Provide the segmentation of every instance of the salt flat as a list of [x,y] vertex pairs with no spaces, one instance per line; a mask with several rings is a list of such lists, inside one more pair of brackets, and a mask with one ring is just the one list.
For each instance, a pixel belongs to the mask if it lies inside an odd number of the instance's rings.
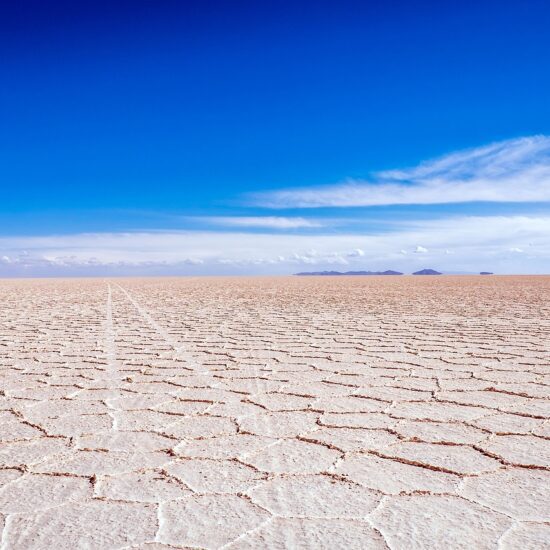
[[550,277],[352,277],[348,278],[223,278],[70,280],[13,280],[0,282],[0,367],[2,375],[0,450],[0,523],[3,549],[62,548],[386,548],[540,548],[550,546]]

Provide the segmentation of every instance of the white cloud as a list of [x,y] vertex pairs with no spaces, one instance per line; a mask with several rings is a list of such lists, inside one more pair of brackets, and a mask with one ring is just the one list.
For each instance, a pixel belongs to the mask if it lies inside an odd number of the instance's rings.
[[521,253],[525,252],[521,249],[517,247],[513,247],[509,249],[510,252],[517,253]]
[[315,228],[322,227],[322,224],[317,221],[310,220],[300,217],[255,216],[251,217],[227,216],[229,217],[208,217],[194,218],[198,221],[202,221],[217,225],[233,227],[254,228],[288,229],[303,228]]
[[[0,237],[0,257],[9,257],[9,263],[0,260],[0,275],[103,274],[144,274],[291,273],[300,269],[299,265],[312,266],[350,265],[358,269],[393,269],[410,272],[422,267],[430,267],[443,271],[465,271],[478,272],[483,269],[499,273],[514,272],[550,273],[550,217],[495,216],[491,217],[466,217],[414,221],[398,226],[395,231],[366,234],[322,234],[310,235],[208,231],[166,231],[123,233],[102,233],[40,236]],[[430,265],[419,265],[426,262],[426,254],[402,254],[408,250],[415,250],[419,242],[430,254]],[[510,249],[529,250],[529,254],[510,253]],[[445,250],[453,250],[453,255],[446,254]]]
[[414,251],[416,253],[427,253],[428,251],[428,249],[422,246],[417,245]]
[[282,190],[255,194],[251,197],[254,204],[271,208],[355,207],[362,206],[409,204],[435,204],[480,201],[511,202],[550,201],[550,137],[536,136],[503,141],[482,147],[457,152],[421,164],[411,169],[377,172],[370,181],[350,180],[336,185]]

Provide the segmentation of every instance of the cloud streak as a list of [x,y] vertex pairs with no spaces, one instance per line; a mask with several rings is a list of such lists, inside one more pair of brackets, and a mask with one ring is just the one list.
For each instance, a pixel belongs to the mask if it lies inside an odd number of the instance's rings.
[[394,269],[410,272],[422,267],[431,267],[444,271],[474,271],[488,270],[503,273],[548,273],[550,269],[550,217],[498,216],[492,217],[467,217],[412,221],[391,232],[364,234],[324,234],[318,235],[208,231],[167,231],[124,233],[96,233],[65,235],[0,237],[0,276],[28,275],[103,274],[288,274],[311,264],[320,268],[340,265],[360,269]]
[[369,181],[350,180],[335,185],[279,190],[254,194],[250,198],[253,205],[269,208],[308,208],[457,203],[485,201],[496,202],[521,202],[550,201],[550,136],[535,136],[503,141],[482,147],[456,152],[406,170],[392,170],[375,173]]
[[302,217],[257,216],[221,216],[219,217],[207,217],[195,218],[197,221],[209,223],[215,225],[230,227],[255,228],[284,229],[311,228],[318,228],[323,226],[317,221],[309,220]]

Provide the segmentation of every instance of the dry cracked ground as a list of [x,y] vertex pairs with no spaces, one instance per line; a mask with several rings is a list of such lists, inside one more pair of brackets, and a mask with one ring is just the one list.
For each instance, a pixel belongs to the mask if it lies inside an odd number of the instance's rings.
[[135,548],[151,550],[175,548],[353,548],[370,549],[465,548],[538,549],[550,546],[550,392],[550,277],[390,277],[382,278],[225,278],[1,281],[0,286],[0,369],[2,374],[0,449],[0,522],[2,549],[67,548]]

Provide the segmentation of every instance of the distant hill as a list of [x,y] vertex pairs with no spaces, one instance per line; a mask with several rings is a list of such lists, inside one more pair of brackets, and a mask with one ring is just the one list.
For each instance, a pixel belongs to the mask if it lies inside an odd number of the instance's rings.
[[344,272],[332,271],[310,272],[303,272],[297,273],[294,275],[301,276],[356,276],[391,275],[403,275],[403,273],[397,271],[389,270],[384,271],[352,271]]
[[484,271],[480,272],[480,275],[493,275],[493,273],[491,272]]
[[441,275],[442,273],[432,269],[423,269],[419,271],[413,273],[413,275]]

